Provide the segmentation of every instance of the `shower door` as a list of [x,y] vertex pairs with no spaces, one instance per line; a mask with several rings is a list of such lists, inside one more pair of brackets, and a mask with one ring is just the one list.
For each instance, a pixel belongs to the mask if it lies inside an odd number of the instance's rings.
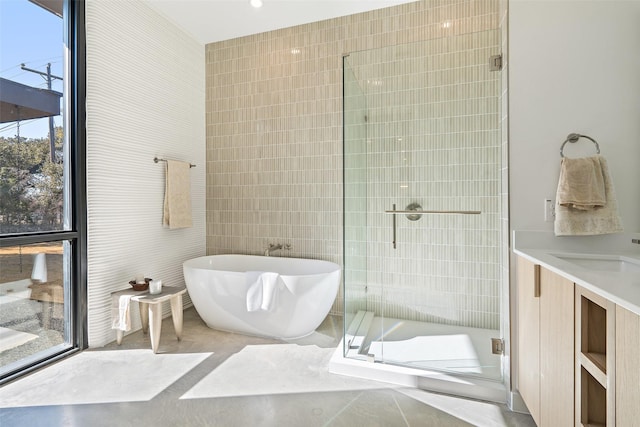
[[502,374],[501,356],[492,353],[492,342],[501,342],[501,259],[505,249],[501,236],[501,73],[489,70],[490,58],[500,53],[500,33],[494,30],[354,53],[344,56],[344,239],[345,357],[499,380]]

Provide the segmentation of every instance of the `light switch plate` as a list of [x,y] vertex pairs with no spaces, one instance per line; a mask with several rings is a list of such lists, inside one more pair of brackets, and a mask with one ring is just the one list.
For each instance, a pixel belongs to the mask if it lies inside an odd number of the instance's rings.
[[545,199],[544,202],[544,218],[545,222],[553,222],[555,218],[555,208],[554,201],[551,199]]

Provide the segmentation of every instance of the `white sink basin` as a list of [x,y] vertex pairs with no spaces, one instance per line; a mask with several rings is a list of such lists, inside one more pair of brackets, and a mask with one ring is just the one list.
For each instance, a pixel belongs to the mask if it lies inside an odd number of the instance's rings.
[[553,256],[562,260],[586,269],[597,271],[619,272],[640,273],[640,260],[623,256],[615,255],[589,254],[577,254],[567,253],[565,254],[552,254]]

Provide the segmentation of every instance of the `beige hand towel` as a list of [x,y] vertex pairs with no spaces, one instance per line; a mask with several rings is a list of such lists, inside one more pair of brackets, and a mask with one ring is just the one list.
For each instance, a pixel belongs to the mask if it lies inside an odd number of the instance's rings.
[[190,181],[190,164],[185,162],[166,160],[166,182],[164,204],[163,225],[167,226],[171,229],[192,227],[191,206]]
[[600,156],[593,156],[591,157],[570,159],[565,157],[562,160],[556,199],[559,205],[581,210],[589,210],[606,205],[606,196]]
[[[590,210],[577,209],[573,207],[565,206],[559,204],[559,195],[557,195],[556,206],[556,216],[554,224],[554,231],[556,236],[585,235],[595,235],[616,233],[624,231],[618,211],[617,200],[607,163],[604,157],[598,156],[602,175],[604,182],[604,187],[606,203],[600,207],[596,207]],[[558,188],[560,191],[560,183]]]

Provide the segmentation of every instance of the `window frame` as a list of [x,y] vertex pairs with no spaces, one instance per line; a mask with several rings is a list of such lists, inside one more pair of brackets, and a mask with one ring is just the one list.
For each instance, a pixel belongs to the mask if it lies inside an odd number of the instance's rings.
[[0,385],[69,355],[86,348],[88,344],[87,325],[87,227],[86,162],[86,49],[85,0],[64,0],[63,9],[64,42],[67,48],[67,54],[65,58],[69,82],[64,84],[70,89],[65,94],[65,120],[67,124],[68,154],[69,187],[68,192],[70,199],[70,229],[60,230],[0,235],[0,247],[5,247],[66,240],[71,243],[71,254],[68,264],[70,276],[69,299],[64,303],[69,305],[70,316],[64,327],[69,332],[69,342],[64,345],[55,346],[42,358],[34,360],[30,357],[25,358],[23,363],[17,362],[17,369],[1,374]]

